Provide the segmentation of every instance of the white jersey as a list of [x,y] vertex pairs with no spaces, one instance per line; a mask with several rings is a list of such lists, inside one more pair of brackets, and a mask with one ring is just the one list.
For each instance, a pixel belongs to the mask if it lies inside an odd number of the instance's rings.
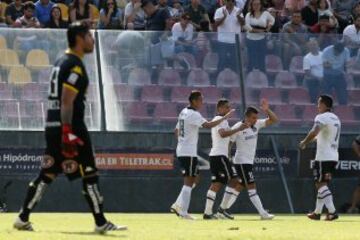
[[338,161],[339,156],[338,155],[338,151],[339,141],[341,129],[341,123],[338,117],[334,113],[330,112],[324,112],[326,113],[318,114],[315,118],[315,126],[320,126],[320,131],[316,138],[317,144],[316,155],[315,160],[320,161]]
[[188,107],[183,109],[179,114],[178,121],[176,127],[178,130],[179,135],[178,138],[178,142],[176,152],[177,157],[196,157],[197,153],[198,135],[199,129],[207,120],[202,117],[200,113],[192,108]]
[[[228,137],[222,138],[219,133],[219,129],[229,130],[230,128],[227,120],[225,120],[215,127],[211,129],[212,145],[212,147],[209,155],[212,156],[228,156],[228,148],[230,140],[230,136]],[[211,121],[215,121],[218,120],[222,118],[221,116],[217,116]]]
[[[254,126],[250,128],[247,128],[231,136],[231,140],[232,142],[236,142],[236,151],[235,156],[233,159],[233,163],[236,164],[254,164],[254,160],[256,152],[258,136],[258,131],[266,126],[266,120],[268,119],[261,119],[256,122]],[[233,129],[238,128],[242,123],[243,122],[238,122],[231,128]]]

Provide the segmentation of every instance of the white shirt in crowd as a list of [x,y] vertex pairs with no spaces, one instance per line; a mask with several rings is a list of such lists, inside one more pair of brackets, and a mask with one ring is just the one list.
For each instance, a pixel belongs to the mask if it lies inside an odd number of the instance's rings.
[[[222,24],[218,26],[217,30],[218,34],[218,40],[219,42],[230,43],[235,43],[235,34],[240,34],[241,32],[241,26],[237,18],[238,13],[240,13],[240,9],[236,7],[234,7],[230,14],[224,5],[223,7],[218,8],[215,13],[214,18],[215,21],[223,18],[224,16],[224,8],[227,13],[227,16]],[[242,12],[241,15],[243,17]]]
[[338,148],[341,129],[341,123],[338,117],[334,113],[330,112],[324,112],[326,113],[318,114],[315,118],[315,126],[319,126],[321,130],[317,136],[316,141],[317,139],[317,144],[316,155],[315,160],[320,161],[338,161],[339,156],[338,155]]
[[[260,129],[265,127],[266,125],[266,120],[268,119],[259,119],[252,128],[247,128],[231,136],[231,142],[236,142],[236,151],[235,156],[233,159],[233,163],[236,164],[254,164],[254,160],[256,152],[258,136],[258,133]],[[231,128],[233,129],[237,128],[241,126],[242,122],[238,122]]]
[[311,75],[320,78],[322,78],[324,75],[323,65],[322,52],[320,52],[316,55],[314,55],[310,52],[304,57],[303,62],[303,70],[310,70]]
[[[219,133],[219,129],[229,130],[230,128],[227,120],[225,120],[215,127],[214,126],[211,130],[212,143],[212,147],[209,155],[212,156],[228,156],[228,149],[230,140],[230,136],[228,137],[222,138]],[[211,121],[215,121],[218,120],[222,118],[221,116],[217,116]]]
[[191,108],[185,108],[179,113],[178,121],[176,127],[178,130],[179,135],[178,136],[178,142],[177,146],[176,153],[178,157],[197,157],[198,134],[199,130],[202,126],[207,120],[203,118],[199,112]]
[[343,34],[344,38],[346,38],[350,39],[352,43],[359,44],[360,44],[360,31],[357,31],[357,30],[354,24],[348,26],[344,29]]
[[240,9],[241,12],[244,8],[246,3],[246,0],[235,0],[236,6],[236,7]]
[[251,33],[250,31],[255,27],[265,28],[269,25],[267,24],[274,25],[275,21],[275,19],[268,11],[264,11],[260,16],[259,18],[252,16],[250,12],[247,13],[245,19],[245,28],[248,32],[246,36],[247,36],[248,39],[253,40],[261,40],[265,38],[265,33]]
[[187,24],[187,25],[184,31],[180,23],[181,22],[178,22],[174,24],[172,28],[172,37],[174,41],[176,41],[180,38],[182,38],[188,41],[191,41],[193,38],[194,28],[192,24]]

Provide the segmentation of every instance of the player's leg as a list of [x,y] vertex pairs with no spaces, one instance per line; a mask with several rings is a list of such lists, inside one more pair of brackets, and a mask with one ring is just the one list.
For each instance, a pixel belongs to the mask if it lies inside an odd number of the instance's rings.
[[216,215],[213,214],[213,206],[218,192],[222,187],[223,185],[227,183],[229,178],[230,178],[229,174],[228,160],[226,157],[222,156],[210,156],[209,160],[210,164],[211,178],[212,183],[208,191],[207,191],[205,208],[203,218],[206,219],[217,219]]
[[248,188],[247,186],[249,198],[252,203],[260,215],[262,220],[270,220],[274,218],[275,217],[273,214],[269,214],[264,208],[260,198],[258,194],[257,195],[256,185],[254,181],[248,184]]
[[171,206],[170,210],[175,213],[179,216],[190,219],[192,219],[192,218],[188,213],[191,198],[191,194],[194,184],[196,185],[198,183],[199,179],[198,161],[196,157],[179,157],[178,159],[180,163],[182,168],[182,172],[184,176],[184,183],[175,203]]

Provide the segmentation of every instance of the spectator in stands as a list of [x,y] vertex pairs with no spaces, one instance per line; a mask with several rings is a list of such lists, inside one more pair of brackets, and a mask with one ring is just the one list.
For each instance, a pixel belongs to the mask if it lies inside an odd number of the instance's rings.
[[360,46],[360,15],[356,15],[354,19],[354,24],[352,24],[348,26],[344,29],[343,35],[346,46],[349,48],[351,57],[357,55],[357,52]]
[[197,31],[201,30],[200,29],[200,24],[201,20],[206,20],[209,22],[210,22],[209,17],[205,8],[200,4],[200,0],[191,0],[191,4],[184,8],[185,12],[189,14],[191,18],[192,23]]
[[181,16],[180,22],[175,23],[172,28],[172,37],[175,42],[175,53],[184,52],[188,52],[194,54],[195,54],[195,50],[193,42],[193,38],[194,28],[192,24],[190,22],[191,20],[189,14],[185,13]]
[[350,59],[350,53],[348,49],[344,47],[344,42],[338,42],[324,49],[322,54],[324,70],[323,91],[326,95],[327,94],[331,95],[334,90],[340,105],[347,105],[347,85],[345,77],[345,69]]
[[79,20],[87,22],[90,24],[92,24],[93,16],[92,17],[92,12],[90,6],[90,4],[88,0],[74,0],[74,1],[69,7],[69,12],[70,22],[81,21]]
[[24,4],[24,15],[16,20],[14,26],[14,27],[25,28],[40,28],[40,23],[36,17],[34,16],[35,10],[35,6],[33,2],[32,2],[29,1]]
[[171,22],[170,18],[171,18],[169,11],[165,8],[159,8],[154,5],[152,1],[153,0],[143,0],[142,3],[142,7],[146,15],[147,16],[145,29],[151,31],[169,31],[171,28]]
[[276,10],[277,9],[270,7],[272,8],[267,9],[268,12],[273,16],[275,20],[274,24],[270,30],[271,33],[279,33],[281,31],[282,25],[282,17],[280,16],[280,12]]
[[317,42],[315,39],[311,39],[308,43],[308,47],[310,52],[304,57],[303,62],[303,69],[305,72],[305,78],[304,76],[305,84],[308,89],[310,97],[312,103],[316,103],[320,92],[321,83],[323,79],[324,75],[323,66],[322,54],[319,50],[319,47]]
[[173,18],[177,15],[177,9],[172,8],[174,7],[169,6],[168,1],[169,0],[159,0],[158,3],[158,7],[161,8],[166,8],[168,11],[172,19]]
[[117,6],[116,0],[107,0],[105,6],[100,11],[100,19],[99,23],[98,28],[103,29],[121,29],[122,27],[122,22],[123,16],[122,12]]
[[301,12],[303,21],[305,22],[303,23],[309,27],[310,27],[314,25],[318,22],[318,13],[317,0],[309,0],[308,5],[303,8]]
[[180,18],[183,14],[185,12],[183,7],[182,6],[180,1],[178,0],[173,0],[172,3],[173,9],[177,10],[176,11],[176,13],[174,13],[173,17],[177,20],[181,19]]
[[236,58],[236,48],[235,41],[236,43],[235,34],[241,34],[241,27],[244,25],[245,21],[241,10],[235,6],[235,0],[227,0],[225,6],[218,8],[215,13],[214,19],[218,34],[217,33],[218,45],[218,54],[219,58],[218,65],[218,70],[219,72],[226,68],[230,68],[236,71],[237,67],[238,67],[235,60]]
[[135,30],[145,30],[145,14],[142,8],[141,7],[141,0],[131,0],[127,5],[126,4],[124,16],[125,15],[124,21],[125,27],[126,29]]
[[353,6],[354,6],[355,0],[338,0],[334,1],[334,7],[333,5],[334,14],[337,19],[339,23],[339,33],[342,33],[346,26],[350,23],[351,19],[351,14]]
[[246,43],[249,62],[248,67],[248,71],[255,69],[265,71],[266,40],[266,33],[270,31],[275,21],[274,17],[270,13],[265,10],[264,6],[260,0],[251,0],[249,8],[249,12],[246,14],[245,21],[245,28],[247,32],[246,39]]
[[52,8],[50,14],[50,20],[46,26],[48,28],[67,28],[68,24],[68,23],[62,20],[62,14],[61,10],[58,5],[55,4]]
[[334,43],[336,40],[336,28],[334,28],[331,24],[330,19],[328,15],[323,15],[319,17],[319,22],[310,28],[311,32],[316,34],[315,36],[321,49],[323,49]]
[[354,20],[355,16],[360,15],[360,1],[359,1],[353,6],[352,11],[352,13],[350,17],[350,24],[353,24],[354,22]]
[[5,14],[6,18],[6,22],[9,26],[13,26],[15,22],[18,18],[22,17],[24,13],[23,9],[23,5],[21,0],[13,0],[13,1],[6,9]]
[[289,17],[290,16],[291,16],[293,12],[297,12],[302,10],[305,6],[305,0],[285,0],[285,11]]
[[38,0],[35,4],[35,15],[39,21],[41,25],[42,26],[46,26],[46,25],[50,20],[51,13],[50,15],[50,13],[54,4],[49,0]]
[[327,0],[318,0],[318,10],[319,20],[322,15],[326,15],[329,16],[330,24],[331,28],[335,28],[338,27],[338,22],[331,9],[330,8],[329,4]]
[[295,56],[303,55],[304,51],[308,48],[306,46],[308,38],[308,34],[307,26],[302,23],[302,16],[300,11],[293,11],[290,21],[284,25],[282,30],[283,42],[284,52],[283,50],[284,57],[283,57],[285,66],[289,64],[292,57]]

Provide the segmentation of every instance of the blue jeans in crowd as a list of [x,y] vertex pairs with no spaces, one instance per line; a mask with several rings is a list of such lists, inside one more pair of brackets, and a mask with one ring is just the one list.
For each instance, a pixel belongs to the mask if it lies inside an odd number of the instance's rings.
[[332,95],[335,90],[336,96],[340,105],[346,105],[348,100],[347,85],[345,77],[343,71],[330,69],[331,68],[325,68],[324,71],[324,78],[322,86],[323,90],[324,93],[327,94]]

